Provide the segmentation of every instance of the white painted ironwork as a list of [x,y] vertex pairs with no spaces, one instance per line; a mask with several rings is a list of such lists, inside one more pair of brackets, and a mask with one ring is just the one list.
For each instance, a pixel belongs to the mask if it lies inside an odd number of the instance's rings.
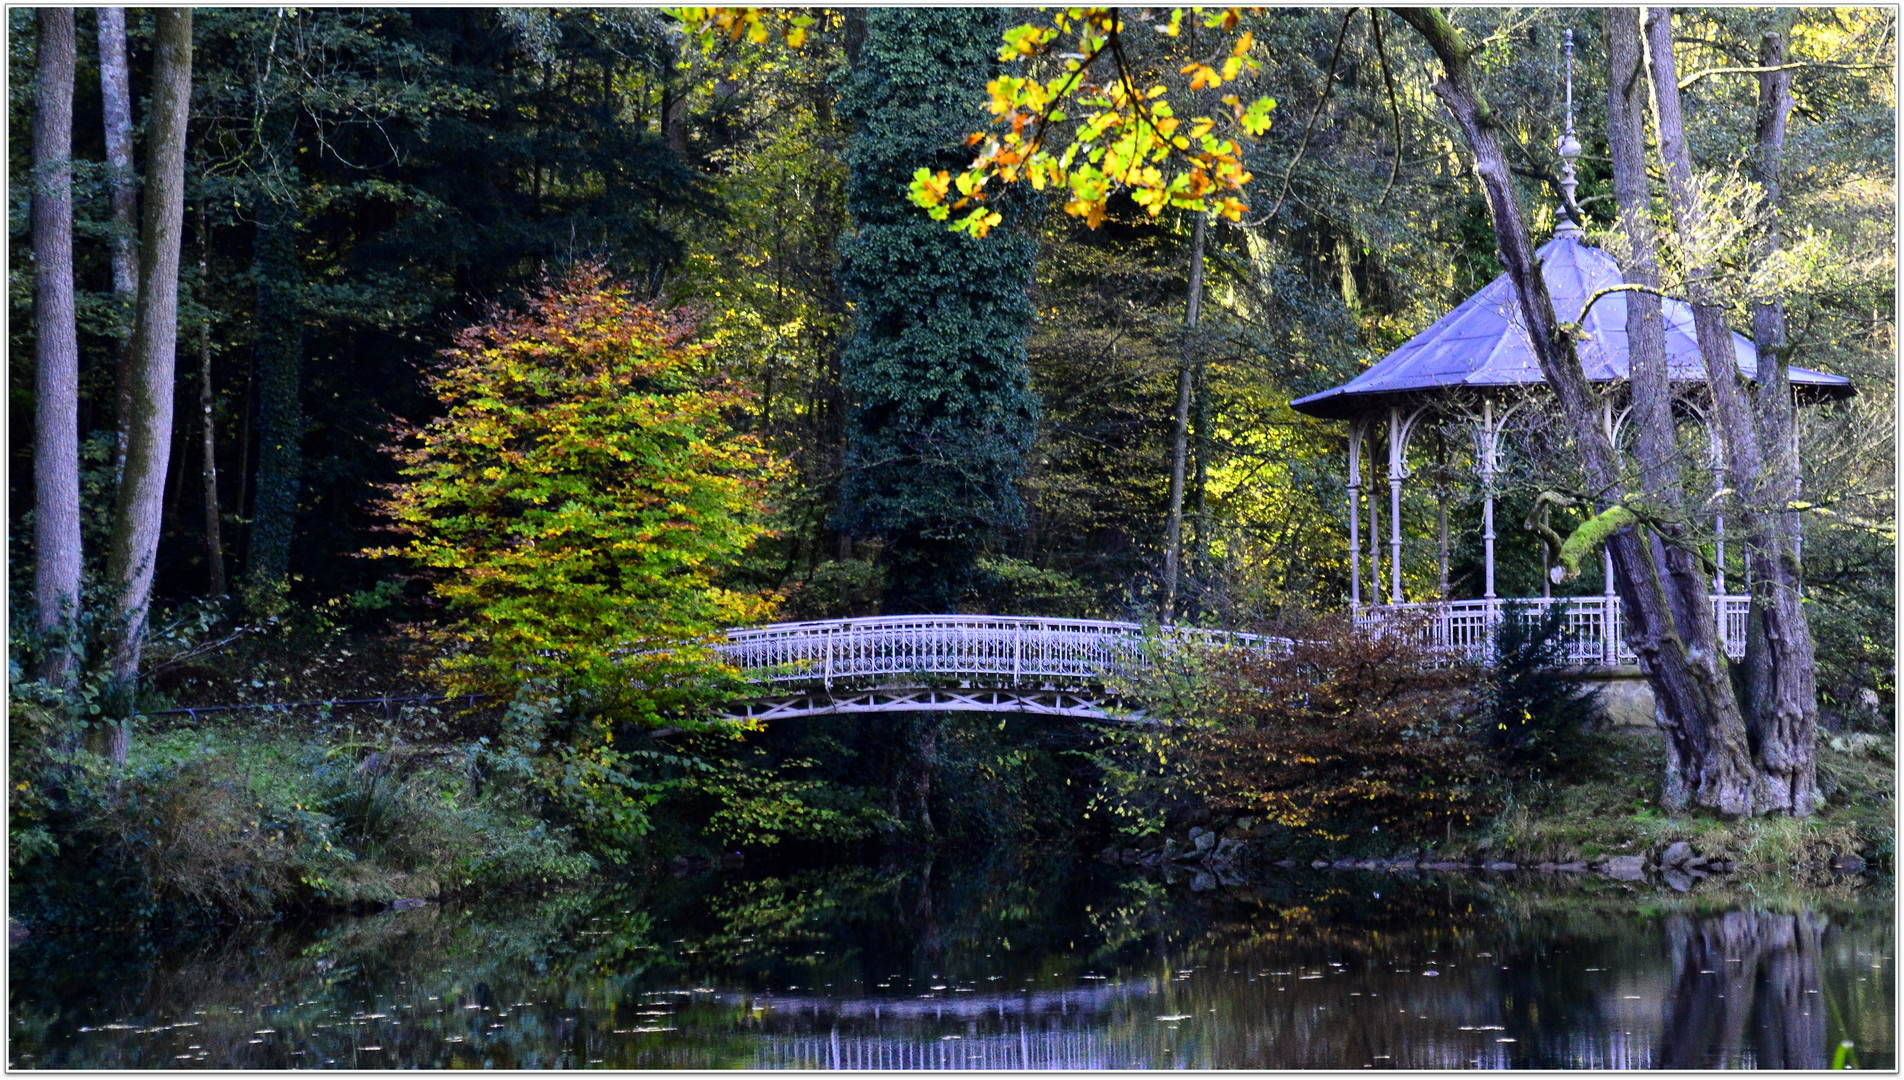
[[[730,706],[731,717],[765,720],[799,716],[901,711],[978,711],[1100,718],[1115,710],[1104,685],[1142,661],[1145,641],[1160,632],[1139,624],[1113,621],[992,616],[920,615],[797,622],[728,631],[726,642],[715,647],[726,662],[786,692]],[[1166,639],[1274,646],[1288,643],[1249,634],[1170,627],[1161,632]]]
[[[1566,605],[1565,630],[1568,658],[1577,665],[1594,667],[1635,664],[1638,660],[1625,641],[1621,601],[1616,595],[1514,600],[1474,600],[1367,607],[1356,616],[1357,625],[1373,627],[1414,619],[1435,647],[1481,660],[1488,660],[1493,635],[1509,604],[1516,605],[1524,621],[1533,622],[1554,605]],[[1716,628],[1724,652],[1735,661],[1744,657],[1749,596],[1712,596]]]

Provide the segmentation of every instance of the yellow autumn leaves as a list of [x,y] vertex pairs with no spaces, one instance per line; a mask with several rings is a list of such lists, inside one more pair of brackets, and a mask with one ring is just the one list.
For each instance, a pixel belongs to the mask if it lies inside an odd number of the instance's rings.
[[[910,200],[955,230],[982,237],[1003,219],[987,202],[1012,184],[1028,182],[1036,189],[1062,191],[1064,211],[1096,228],[1103,220],[1111,197],[1123,190],[1153,218],[1168,208],[1216,214],[1236,222],[1249,210],[1242,192],[1251,179],[1238,138],[1256,138],[1269,130],[1275,99],[1227,93],[1207,115],[1179,117],[1162,82],[1141,89],[1125,48],[1126,21],[1116,8],[1077,7],[1048,10],[1048,21],[1020,24],[1004,32],[998,58],[1031,69],[1027,75],[1002,75],[986,84],[992,127],[966,138],[977,154],[965,171],[916,169],[910,185]],[[1170,8],[1143,25],[1168,38],[1181,40],[1188,18],[1195,17],[1208,33],[1192,36],[1203,50],[1178,66],[1187,93],[1203,95],[1258,72],[1252,32],[1235,33],[1247,8]],[[777,31],[789,47],[801,47],[812,19],[771,7],[672,8],[668,11],[710,46],[717,38],[764,43]]]
[[[1053,13],[1049,24],[1023,24],[1005,32],[1000,61],[1059,61],[1051,77],[1004,75],[988,82],[988,108],[994,118],[992,130],[973,133],[966,141],[979,149],[971,165],[958,175],[921,168],[914,173],[910,198],[939,221],[954,217],[951,228],[981,237],[1002,218],[986,205],[990,195],[1018,182],[1064,191],[1063,210],[1094,228],[1102,222],[1110,198],[1122,189],[1153,218],[1167,207],[1220,214],[1234,222],[1249,209],[1242,192],[1251,179],[1234,132],[1256,137],[1268,130],[1275,100],[1262,96],[1246,104],[1237,93],[1223,96],[1217,115],[1177,116],[1165,84],[1137,87],[1122,44],[1125,23],[1115,8],[1064,8]],[[1218,88],[1260,67],[1252,57],[1253,35],[1246,31],[1212,55],[1180,66],[1192,93]],[[1222,34],[1241,22],[1238,8],[1206,10],[1174,9],[1154,30],[1178,38],[1186,14],[1199,13],[1205,26]]]

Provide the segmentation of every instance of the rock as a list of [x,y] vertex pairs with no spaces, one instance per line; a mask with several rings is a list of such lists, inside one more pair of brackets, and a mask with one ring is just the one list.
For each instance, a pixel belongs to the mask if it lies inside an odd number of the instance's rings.
[[1167,861],[1176,859],[1180,855],[1181,850],[1175,839],[1174,838],[1165,840],[1162,850],[1162,858]]
[[1206,830],[1199,826],[1191,828],[1188,833],[1188,838],[1193,842],[1206,833]]
[[1275,862],[1276,867],[1287,869],[1294,868],[1299,865],[1294,859],[1283,859]]
[[1207,852],[1216,846],[1217,838],[1213,832],[1193,832],[1192,841],[1197,852]]
[[1311,868],[1316,869],[1326,869],[1331,865],[1327,860],[1317,859],[1311,863]]
[[397,898],[391,904],[392,910],[403,911],[424,907],[426,903],[424,899],[410,898]]
[[1486,863],[1484,868],[1491,871],[1513,871],[1518,869],[1518,865],[1512,862],[1506,861],[1496,861]]
[[1687,892],[1691,887],[1693,882],[1689,876],[1678,868],[1668,868],[1663,871],[1663,878],[1670,887],[1679,892]]
[[1695,857],[1695,851],[1687,841],[1677,841],[1667,847],[1660,857],[1660,866],[1668,868],[1677,869],[1683,867]]
[[1192,880],[1190,888],[1195,892],[1207,891],[1217,887],[1217,879],[1211,874],[1207,872],[1197,872]]
[[1235,826],[1237,829],[1246,832],[1252,830],[1256,824],[1256,818],[1244,816],[1236,820]]
[[1610,857],[1602,866],[1602,872],[1616,879],[1629,881],[1641,879],[1644,875],[1644,859],[1636,855]]
[[1570,861],[1558,865],[1555,870],[1565,873],[1579,873],[1586,872],[1589,868],[1587,863],[1580,861]]
[[1710,872],[1717,873],[1729,873],[1737,866],[1733,861],[1720,859],[1709,862],[1707,868]]
[[8,921],[8,946],[16,946],[27,940],[31,935],[26,925],[9,916]]
[[1356,860],[1344,858],[1336,860],[1331,864],[1334,869],[1341,870],[1356,869]]
[[1832,858],[1829,863],[1830,869],[1835,872],[1848,874],[1862,871],[1865,866],[1864,860],[1854,853],[1843,853]]
[[1550,873],[1555,872],[1558,868],[1557,864],[1550,861],[1544,861],[1535,865],[1534,869],[1543,872]]
[[1448,861],[1440,861],[1426,865],[1428,869],[1444,872],[1453,872],[1462,869],[1461,864]]

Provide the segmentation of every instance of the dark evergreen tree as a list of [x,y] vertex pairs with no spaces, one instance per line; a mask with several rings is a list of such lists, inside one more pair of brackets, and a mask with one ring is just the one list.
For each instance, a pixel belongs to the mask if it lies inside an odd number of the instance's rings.
[[1007,220],[983,240],[953,233],[909,202],[908,185],[915,168],[960,170],[970,159],[962,137],[984,121],[979,105],[1001,29],[999,11],[975,9],[868,9],[841,110],[856,127],[849,153],[848,208],[856,233],[843,248],[843,286],[854,303],[855,333],[842,358],[842,380],[851,411],[839,527],[857,536],[883,536],[888,612],[952,611],[975,582],[977,555],[993,537],[1022,527],[1025,511],[1016,488],[1036,429],[1039,402],[1030,388],[1025,344],[1034,312],[1030,293],[1036,248],[1032,202],[1016,194],[996,206]]
[[256,230],[254,264],[257,291],[255,352],[258,393],[258,463],[249,536],[247,579],[252,603],[270,605],[272,593],[286,582],[297,505],[301,463],[300,446],[303,424],[299,397],[304,338],[300,297],[302,277],[296,244],[296,227],[292,209],[282,206],[271,221],[261,221]]

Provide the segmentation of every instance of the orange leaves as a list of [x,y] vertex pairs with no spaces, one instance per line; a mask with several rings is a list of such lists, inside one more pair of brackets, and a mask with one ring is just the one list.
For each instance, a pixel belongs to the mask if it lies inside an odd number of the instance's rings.
[[[998,57],[1005,63],[1055,57],[1064,61],[1052,77],[1002,75],[986,85],[993,129],[969,135],[965,143],[978,149],[973,161],[955,180],[960,197],[953,199],[950,185],[924,182],[916,173],[910,198],[936,220],[952,219],[950,228],[981,237],[1002,219],[985,206],[990,181],[1008,184],[1029,180],[1040,191],[1051,185],[1068,189],[1062,207],[1095,229],[1103,220],[1110,196],[1124,190],[1152,217],[1170,208],[1217,213],[1234,222],[1248,209],[1242,191],[1252,178],[1242,162],[1242,145],[1226,132],[1253,138],[1267,132],[1275,100],[1263,96],[1245,105],[1234,93],[1223,100],[1228,112],[1190,118],[1187,134],[1169,99],[1171,88],[1161,82],[1141,89],[1124,67],[1118,43],[1125,27],[1113,8],[1069,8],[1053,11],[1047,24],[1022,24],[1007,31]],[[1182,89],[1197,91],[1230,83],[1259,69],[1249,55],[1255,40],[1247,31],[1228,41],[1224,36],[1241,24],[1242,8],[1200,10],[1202,24],[1219,35],[1207,41],[1216,51],[1183,64],[1179,73],[1190,77]],[[1179,36],[1187,9],[1172,9],[1154,29],[1171,38]]]

